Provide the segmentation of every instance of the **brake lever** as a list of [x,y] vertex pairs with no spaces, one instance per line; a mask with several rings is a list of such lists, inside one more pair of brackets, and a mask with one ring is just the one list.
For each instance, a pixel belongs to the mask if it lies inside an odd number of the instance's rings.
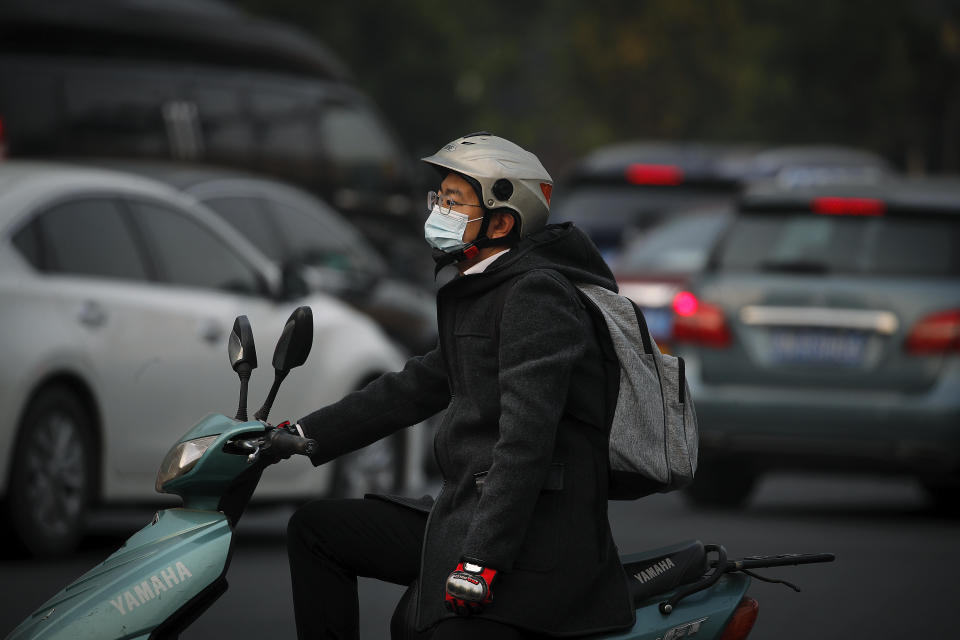
[[237,440],[234,444],[242,449],[251,450],[251,453],[247,455],[247,463],[250,464],[256,461],[259,457],[262,443],[262,439],[258,439],[254,440]]

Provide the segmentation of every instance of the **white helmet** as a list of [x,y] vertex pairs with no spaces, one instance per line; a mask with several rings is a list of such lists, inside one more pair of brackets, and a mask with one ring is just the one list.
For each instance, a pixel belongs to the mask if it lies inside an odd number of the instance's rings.
[[507,140],[484,132],[464,136],[446,145],[436,153],[421,160],[442,170],[448,170],[466,177],[477,191],[482,205],[487,210],[506,208],[516,215],[518,236],[522,237],[541,229],[546,226],[553,183],[552,178],[535,155]]

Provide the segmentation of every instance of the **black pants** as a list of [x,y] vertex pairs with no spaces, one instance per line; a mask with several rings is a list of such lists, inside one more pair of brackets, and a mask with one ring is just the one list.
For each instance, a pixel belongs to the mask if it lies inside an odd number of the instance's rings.
[[[295,512],[288,525],[288,547],[298,639],[303,640],[357,640],[359,621],[357,577],[374,578],[401,585],[409,585],[417,579],[427,515],[402,506],[378,500],[356,500],[321,500],[308,503]],[[533,637],[507,625],[476,618],[459,618],[442,621],[428,634],[413,633],[414,621],[408,612],[412,608],[408,592],[398,605],[391,621],[392,640],[498,639],[509,640]]]

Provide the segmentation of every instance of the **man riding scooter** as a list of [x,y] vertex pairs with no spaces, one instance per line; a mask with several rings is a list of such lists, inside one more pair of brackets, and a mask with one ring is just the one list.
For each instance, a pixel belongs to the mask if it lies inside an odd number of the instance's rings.
[[518,638],[584,635],[629,628],[636,617],[607,517],[607,426],[611,402],[596,328],[572,283],[591,283],[616,291],[614,277],[589,239],[572,225],[547,225],[553,180],[535,155],[502,138],[478,132],[458,139],[422,160],[439,171],[439,189],[428,194],[429,215],[423,228],[439,269],[452,263],[460,274],[437,291],[440,342],[432,352],[410,359],[401,371],[381,376],[362,389],[299,420],[294,428],[320,445],[311,459],[317,466],[447,409],[433,446],[444,484],[436,500],[378,496],[355,500],[317,500],[294,513],[288,527],[288,545],[297,628],[299,638],[358,638],[357,576],[414,586],[402,599],[391,625],[394,638]]

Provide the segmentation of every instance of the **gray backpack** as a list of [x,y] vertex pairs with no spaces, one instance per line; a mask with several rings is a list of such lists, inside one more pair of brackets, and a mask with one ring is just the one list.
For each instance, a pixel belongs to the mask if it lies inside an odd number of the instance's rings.
[[641,310],[629,299],[597,285],[575,283],[583,300],[600,327],[606,326],[611,341],[604,347],[613,351],[619,364],[619,389],[609,437],[610,486],[608,495],[612,499],[635,499],[656,492],[667,492],[686,486],[692,481],[697,467],[698,435],[696,415],[685,376],[683,359],[662,354],[650,334]]

